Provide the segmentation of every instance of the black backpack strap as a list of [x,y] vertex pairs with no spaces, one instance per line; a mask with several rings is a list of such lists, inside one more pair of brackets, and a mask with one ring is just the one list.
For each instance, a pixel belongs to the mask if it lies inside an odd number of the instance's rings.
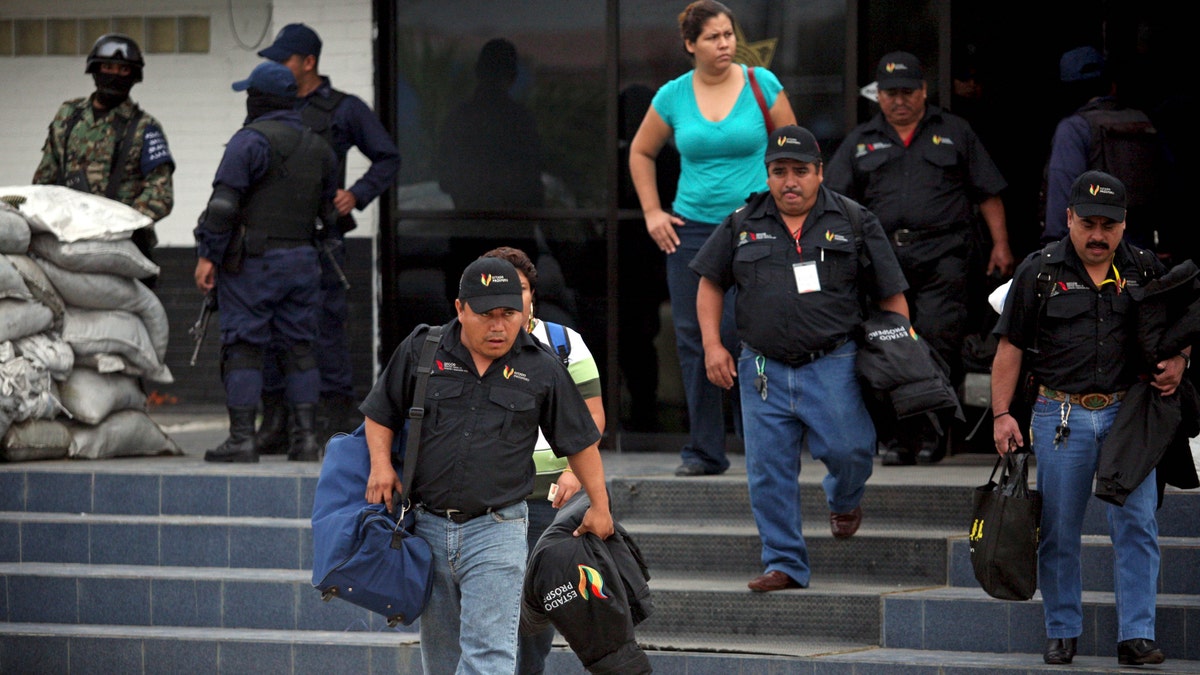
[[866,288],[867,274],[871,271],[872,263],[865,251],[862,223],[864,207],[856,202],[832,190],[828,192],[843,206],[851,227],[855,249],[858,258],[859,278],[858,282],[860,306],[864,316],[869,316],[871,312],[871,307],[868,301],[868,293]]
[[417,363],[416,376],[412,405],[407,412],[409,423],[404,459],[402,485],[405,492],[411,495],[420,442],[422,422],[425,410],[426,387],[432,371],[437,349],[443,332],[443,325],[428,328]]
[[118,140],[114,150],[105,196],[115,200],[121,184],[124,179],[128,162],[125,156],[131,153],[133,138],[143,113],[139,107],[135,105],[131,117],[127,120],[122,120],[116,127]]

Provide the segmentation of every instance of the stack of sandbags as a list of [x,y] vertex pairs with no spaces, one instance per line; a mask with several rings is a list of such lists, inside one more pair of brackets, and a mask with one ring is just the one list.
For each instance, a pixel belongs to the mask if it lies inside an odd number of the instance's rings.
[[[30,302],[46,309],[37,323],[27,318],[21,332],[43,334],[57,353],[66,352],[70,362],[44,366],[50,380],[57,385],[53,396],[62,414],[49,416],[66,432],[68,443],[57,455],[41,443],[38,452],[1,442],[0,456],[10,461],[58,456],[88,458],[183,453],[146,413],[146,399],[140,380],[161,384],[174,381],[163,360],[167,350],[168,326],[165,311],[156,295],[137,279],[158,274],[158,268],[140,252],[129,238],[133,230],[153,224],[149,218],[119,202],[57,186],[0,187],[0,201],[19,206],[4,213],[11,219],[14,213],[27,225],[26,251],[3,251],[24,283]],[[0,324],[9,324],[9,316],[24,318],[17,308],[0,305]],[[0,243],[11,242],[10,248],[20,244],[20,233],[5,234],[0,220]]]

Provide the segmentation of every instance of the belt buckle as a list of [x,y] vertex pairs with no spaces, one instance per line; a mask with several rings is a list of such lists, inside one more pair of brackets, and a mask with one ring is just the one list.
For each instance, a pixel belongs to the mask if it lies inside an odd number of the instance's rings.
[[907,241],[907,237],[913,233],[909,228],[902,228],[895,231],[892,235],[892,240],[896,246],[904,246],[912,242]]
[[1113,403],[1113,395],[1101,393],[1089,393],[1080,395],[1079,400],[1080,405],[1088,410],[1098,410],[1106,408]]

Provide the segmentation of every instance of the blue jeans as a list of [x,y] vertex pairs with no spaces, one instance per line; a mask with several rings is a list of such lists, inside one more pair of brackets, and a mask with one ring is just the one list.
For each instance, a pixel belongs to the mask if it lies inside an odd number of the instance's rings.
[[416,509],[416,532],[432,546],[434,571],[430,601],[420,619],[420,641],[423,671],[427,675],[489,675],[515,672],[521,594],[526,564],[526,502],[521,502],[459,524],[420,509]]
[[806,446],[813,458],[825,464],[828,472],[822,483],[830,510],[842,513],[853,510],[860,502],[873,469],[876,435],[855,375],[857,344],[850,340],[832,353],[807,365],[796,368],[765,357],[761,358],[767,380],[766,401],[751,384],[757,376],[756,352],[744,346],[738,360],[738,379],[742,381],[741,398],[750,502],[762,544],[762,562],[766,571],[781,571],[806,588],[811,575],[803,533],[799,482],[801,450]]
[[[1082,527],[1086,506],[1091,498],[1099,451],[1121,404],[1094,411],[1039,396],[1034,406],[1031,425],[1031,444],[1037,460],[1037,487],[1043,498],[1038,570],[1048,639],[1079,637],[1083,631],[1081,548]],[[1115,602],[1118,620],[1118,641],[1138,638],[1155,639],[1156,596],[1160,559],[1157,538],[1157,475],[1153,472],[1129,495],[1123,507],[1105,504],[1114,555]],[[1068,407],[1069,436],[1060,443],[1054,444],[1055,430]]]
[[[704,352],[697,314],[696,301],[700,276],[687,267],[715,228],[714,224],[686,220],[686,225],[675,229],[680,241],[675,253],[667,255],[667,279],[677,350],[688,413],[690,440],[680,453],[684,464],[702,464],[710,472],[723,472],[730,466],[725,451],[726,426],[723,405],[724,390],[708,381],[704,360]],[[734,320],[735,291],[731,288],[725,295],[721,327],[722,341],[732,354],[736,354],[738,342]],[[737,402],[737,387],[736,382],[732,401]],[[734,419],[740,421],[736,409]]]

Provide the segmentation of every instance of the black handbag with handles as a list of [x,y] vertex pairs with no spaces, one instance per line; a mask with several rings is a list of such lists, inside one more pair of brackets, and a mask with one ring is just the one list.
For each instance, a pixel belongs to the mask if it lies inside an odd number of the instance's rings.
[[1018,450],[999,457],[987,484],[977,487],[973,494],[974,506],[970,537],[970,556],[975,576],[981,587],[991,597],[1006,600],[1029,600],[1037,589],[1037,557],[1042,499],[1041,492],[1028,488],[1028,462],[1033,454],[1027,450]]

